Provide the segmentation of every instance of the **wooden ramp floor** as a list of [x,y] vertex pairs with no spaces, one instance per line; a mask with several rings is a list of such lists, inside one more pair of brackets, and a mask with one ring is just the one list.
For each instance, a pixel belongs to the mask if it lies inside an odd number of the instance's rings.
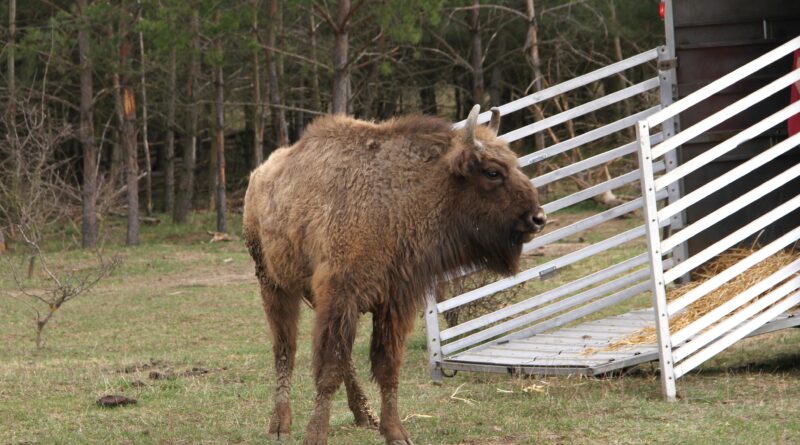
[[[652,309],[639,309],[625,314],[588,322],[579,325],[520,339],[491,342],[446,358],[441,364],[442,369],[548,375],[600,375],[659,359],[655,343],[609,349],[609,346],[644,328],[654,326]],[[800,325],[800,310],[782,315],[753,332],[751,336]]]

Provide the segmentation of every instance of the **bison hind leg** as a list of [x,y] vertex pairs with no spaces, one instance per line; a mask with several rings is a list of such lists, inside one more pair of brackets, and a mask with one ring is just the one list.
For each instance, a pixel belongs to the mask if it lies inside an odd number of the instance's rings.
[[261,244],[257,237],[246,237],[246,243],[255,263],[256,273],[260,286],[263,305],[272,336],[272,344],[276,376],[276,387],[274,397],[274,408],[269,425],[269,434],[275,441],[290,437],[292,420],[290,395],[291,381],[294,365],[297,346],[296,341],[301,297],[296,297],[289,295],[270,278],[264,265]]
[[358,427],[374,428],[378,428],[378,421],[375,412],[370,408],[368,400],[357,380],[357,376],[351,356],[348,364],[348,368],[345,372],[344,379],[348,401],[348,405],[354,416],[354,422]]

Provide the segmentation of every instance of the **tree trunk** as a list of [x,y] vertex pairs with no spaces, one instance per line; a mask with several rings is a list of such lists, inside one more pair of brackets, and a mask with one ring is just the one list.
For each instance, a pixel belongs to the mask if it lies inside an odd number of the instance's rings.
[[199,38],[200,28],[198,11],[193,11],[191,21],[191,51],[189,65],[189,72],[187,84],[187,97],[189,98],[186,131],[183,153],[183,168],[173,218],[174,223],[181,223],[185,222],[192,205],[194,186],[194,171],[196,162],[197,144],[198,108],[200,64],[200,45]]
[[[609,0],[611,25],[613,37],[614,52],[617,61],[622,61],[623,57],[619,27],[620,26],[617,19],[615,0]],[[624,117],[629,116],[634,112],[632,112],[631,99],[619,102],[620,111]],[[624,89],[627,85],[627,79],[623,71],[620,71],[617,77],[618,81],[618,89]],[[627,127],[627,132],[629,140],[634,140],[636,136],[634,126]]]
[[119,57],[119,89],[122,101],[121,118],[121,139],[122,149],[125,159],[125,169],[127,204],[127,226],[126,245],[137,245],[139,241],[138,157],[136,139],[136,130],[135,126],[136,112],[135,96],[131,87],[130,76],[130,64],[132,46],[128,33],[128,25],[123,17],[120,21],[119,32],[120,36]]
[[[148,105],[146,91],[146,63],[143,33],[139,31],[138,35],[140,54],[141,81],[142,115],[142,136],[143,150],[145,158],[145,166],[146,174],[145,178],[146,198],[146,204],[145,208],[147,216],[151,216],[153,211],[152,190],[152,167],[151,156],[148,137]],[[141,22],[141,5],[139,4],[140,13],[139,18]]]
[[285,111],[282,106],[282,102],[279,84],[277,61],[277,57],[273,49],[276,44],[276,26],[278,19],[280,13],[278,0],[269,0],[268,5],[267,44],[265,50],[265,55],[267,66],[269,81],[269,91],[271,112],[276,134],[276,145],[280,147],[288,144],[288,128],[285,115]]
[[436,99],[436,89],[435,84],[429,84],[421,87],[419,91],[420,99],[422,106],[422,113],[427,114],[435,115],[438,113],[438,109]]
[[[217,203],[217,232],[226,233],[226,188],[225,165],[224,115],[224,74],[221,60],[214,72],[214,80],[216,93],[215,104],[215,133],[217,160],[216,164],[218,172],[217,177],[216,201]],[[216,39],[215,46],[218,54],[222,55],[222,46],[219,38]]]
[[78,34],[80,78],[80,126],[79,135],[82,147],[83,167],[82,192],[82,248],[95,248],[97,238],[96,187],[96,162],[97,156],[94,138],[93,111],[93,90],[92,67],[90,57],[89,38],[88,34],[90,26],[86,12],[87,0],[78,0],[77,4],[80,22]]
[[[13,126],[16,120],[16,93],[15,70],[16,19],[16,0],[9,0],[9,19],[8,26],[9,38],[7,46],[7,78],[8,100],[7,110],[8,116],[7,121]],[[2,230],[0,226],[0,253],[5,249],[5,239]],[[18,149],[12,144],[15,144],[15,138],[9,137],[8,139],[12,145],[11,149],[15,156],[18,156]],[[21,165],[19,157],[15,162],[17,169]],[[19,174],[15,176],[19,179]]]
[[310,47],[312,63],[311,67],[312,69],[312,76],[311,80],[312,84],[312,109],[316,111],[322,111],[319,72],[317,64],[317,28],[313,12],[309,12],[310,24]]
[[[263,162],[264,114],[262,98],[261,85],[260,59],[258,50],[253,50],[253,91],[255,103],[253,117],[254,122],[253,125],[253,149],[252,168],[255,169]],[[258,33],[258,5],[261,0],[255,0],[255,4],[253,22],[253,32]]]
[[15,69],[15,56],[16,34],[16,0],[9,0],[9,16],[8,29],[7,60],[7,75],[8,107],[7,111],[13,122],[14,116],[16,116],[16,92]]
[[350,80],[350,76],[348,64],[348,52],[349,40],[348,23],[351,5],[349,0],[338,0],[338,12],[336,21],[335,36],[333,52],[333,66],[332,111],[333,114],[346,114],[348,107],[348,93]]
[[[526,0],[526,9],[528,21],[528,39],[530,55],[534,79],[532,84],[534,93],[542,90],[544,81],[542,70],[542,64],[539,52],[539,47],[538,24],[536,18],[533,0]],[[543,149],[545,144],[543,131],[534,135],[534,143],[536,151]],[[535,105],[533,109],[535,119],[539,121],[545,118],[539,105]]]
[[176,68],[176,47],[173,45],[170,52],[169,67],[169,81],[167,105],[167,126],[165,154],[165,213],[172,214],[175,208],[175,126],[177,77]]
[[473,88],[472,87],[473,104],[482,104],[484,91],[483,86],[484,81],[482,59],[482,45],[480,33],[481,29],[480,24],[480,0],[473,0],[473,7],[471,11],[472,27],[471,31],[472,35],[472,52],[471,57]]

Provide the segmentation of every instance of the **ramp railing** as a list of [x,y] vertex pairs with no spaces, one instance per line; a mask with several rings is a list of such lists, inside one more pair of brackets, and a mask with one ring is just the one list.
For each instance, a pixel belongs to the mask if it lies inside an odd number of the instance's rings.
[[[688,325],[674,332],[670,331],[670,321],[692,304],[769,257],[793,245],[800,237],[800,224],[788,231],[721,272],[673,300],[667,302],[667,286],[729,249],[757,235],[800,207],[800,193],[728,234],[714,237],[717,241],[669,268],[678,247],[727,218],[736,218],[737,212],[778,190],[800,175],[800,163],[778,173],[763,166],[790,152],[800,143],[800,134],[789,137],[715,178],[706,181],[694,190],[660,208],[658,204],[664,190],[722,156],[800,112],[800,101],[792,104],[770,115],[695,157],[668,171],[662,167],[679,146],[714,128],[719,124],[800,81],[800,69],[796,69],[672,136],[654,142],[653,130],[689,108],[788,55],[800,47],[799,36],[661,110],[639,121],[636,125],[648,247],[648,260],[653,272],[650,280],[655,314],[663,392],[670,399],[675,399],[677,379],[800,302],[800,260],[796,260],[753,285]],[[661,228],[671,218],[691,207],[703,205],[703,199],[728,187],[737,187],[737,181],[755,171],[760,184],[751,189],[739,187],[734,199],[679,230],[664,237]],[[784,187],[781,193],[795,195]]]
[[[648,291],[650,274],[647,254],[637,252],[629,257],[606,262],[599,271],[582,265],[592,257],[610,252],[627,243],[642,242],[647,232],[643,224],[610,235],[606,238],[528,268],[514,276],[502,279],[443,301],[437,301],[433,292],[427,296],[426,317],[430,366],[433,378],[441,378],[449,357],[490,342],[527,336],[553,329]],[[653,49],[498,107],[502,115],[523,110],[547,100],[633,69],[653,71],[654,76],[501,135],[502,139],[511,142],[528,137],[626,100],[638,99],[629,115],[518,158],[520,168],[543,161],[610,136],[622,141],[635,122],[651,117],[672,100],[674,73],[665,47]],[[628,156],[628,170],[606,180],[545,203],[542,208],[550,215],[604,193],[625,187],[635,198],[611,208],[605,209],[540,236],[525,245],[522,251],[526,254],[569,237],[574,237],[609,221],[642,208],[645,202],[638,189],[640,175],[635,159],[630,157],[637,149],[637,140],[624,143],[531,179],[534,186],[541,187]],[[573,279],[536,292],[518,302],[440,330],[440,315],[486,298],[512,287],[534,280],[542,280],[571,267]],[[658,144],[675,134],[676,120],[670,116],[662,131],[644,136],[651,144]],[[668,172],[677,165],[674,152],[669,152],[659,161],[651,164],[653,172]],[[653,200],[674,202],[680,195],[677,186],[670,186],[654,195]],[[659,226],[680,225],[682,213],[678,212]],[[489,121],[490,111],[479,115],[479,122]],[[648,103],[661,103],[651,107],[641,98],[648,93],[652,99]],[[672,249],[679,253],[683,246],[677,246]],[[674,261],[682,260],[677,253]]]

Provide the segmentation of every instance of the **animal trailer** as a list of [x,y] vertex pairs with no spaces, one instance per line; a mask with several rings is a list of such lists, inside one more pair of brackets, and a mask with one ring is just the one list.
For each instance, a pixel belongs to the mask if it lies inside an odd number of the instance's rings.
[[[601,182],[545,202],[542,208],[559,222],[523,247],[523,270],[516,275],[486,284],[439,302],[434,291],[427,295],[425,312],[430,369],[434,380],[454,370],[550,375],[564,374],[601,375],[658,359],[663,392],[670,400],[676,396],[676,380],[744,337],[800,325],[800,257],[768,273],[685,327],[674,323],[692,305],[764,261],[792,247],[800,238],[800,186],[800,134],[787,135],[786,122],[793,116],[800,117],[800,100],[790,104],[788,91],[800,83],[800,68],[792,64],[792,55],[800,51],[800,3],[775,1],[775,20],[751,23],[739,16],[727,27],[714,24],[723,41],[745,32],[756,35],[751,42],[709,43],[708,22],[691,23],[704,4],[747,3],[738,0],[699,2],[666,1],[667,44],[500,106],[502,116],[569,94],[579,98],[581,89],[623,78],[624,88],[582,103],[573,98],[571,108],[500,135],[509,143],[547,131],[555,126],[602,114],[610,107],[627,111],[624,118],[585,131],[519,158],[521,168],[593,147],[590,157],[571,156],[573,163],[535,176],[531,183],[541,188],[615,161],[626,168]],[[688,74],[715,72],[724,62],[701,68],[691,65],[703,62],[692,51],[725,50],[746,44],[746,53],[760,55],[717,78],[694,82]],[[674,299],[666,297],[716,256],[740,245],[753,246],[748,253]],[[562,211],[614,190],[630,194],[629,199],[577,219]],[[463,319],[465,309],[512,290],[524,295],[510,304]],[[625,342],[648,328],[656,333],[649,342]],[[731,9],[733,15],[749,11],[744,7]],[[482,113],[478,122],[489,121],[490,112]],[[615,147],[597,151],[604,141]],[[742,51],[730,52],[740,58]]]

